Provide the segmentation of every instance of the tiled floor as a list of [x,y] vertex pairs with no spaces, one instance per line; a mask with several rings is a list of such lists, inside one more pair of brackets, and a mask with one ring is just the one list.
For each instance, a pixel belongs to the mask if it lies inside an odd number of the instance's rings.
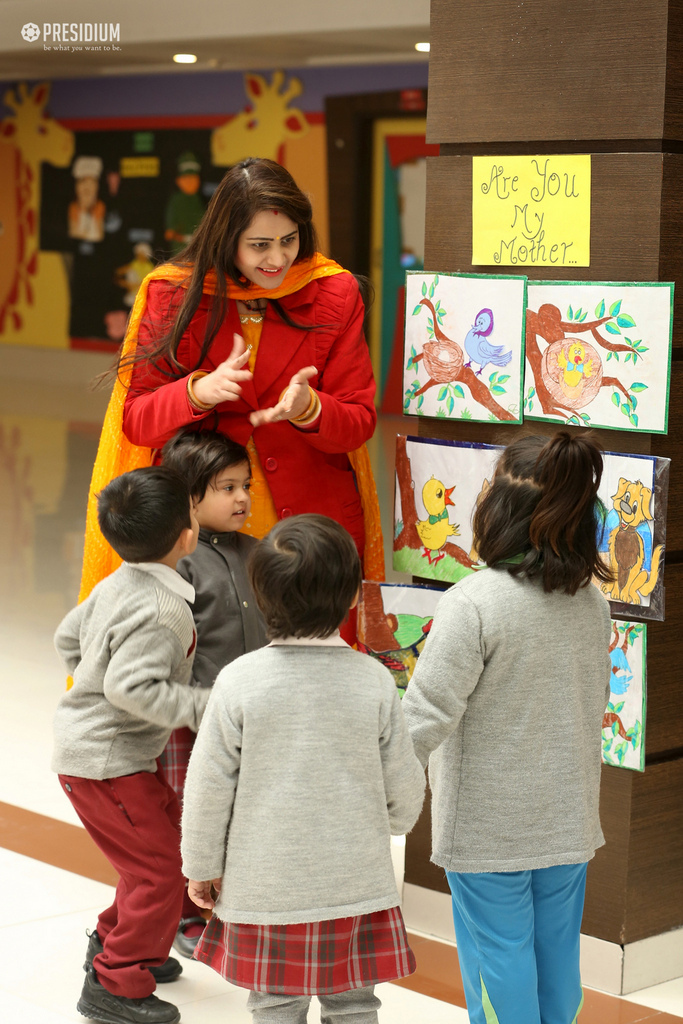
[[[92,847],[50,770],[51,718],[65,679],[52,649],[51,636],[57,622],[76,600],[86,493],[105,397],[87,393],[84,383],[109,361],[84,354],[9,351],[0,345],[0,735],[0,877],[4,880],[0,917],[0,1020],[22,1024],[60,1024],[83,1021],[75,1008],[83,977],[81,966],[86,943],[85,932],[111,896],[112,871]],[[382,1024],[466,1024],[455,947],[417,935],[411,937],[418,961],[418,972],[400,985],[380,985]],[[205,966],[184,961],[184,976],[160,994],[180,1004],[184,1024],[248,1024],[245,992],[230,986]],[[683,1020],[683,978],[630,996],[627,1001],[588,990],[580,1024],[669,1024]],[[392,533],[393,437],[404,421],[385,421],[372,444],[388,543]],[[317,1008],[311,1007],[310,1021],[317,1019]]]

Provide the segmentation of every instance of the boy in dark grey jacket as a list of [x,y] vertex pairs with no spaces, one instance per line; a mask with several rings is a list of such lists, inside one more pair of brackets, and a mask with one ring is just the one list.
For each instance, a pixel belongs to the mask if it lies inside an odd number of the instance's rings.
[[[163,447],[162,463],[183,477],[189,487],[200,528],[197,548],[178,563],[178,571],[195,589],[193,613],[197,636],[192,685],[210,689],[222,668],[244,654],[264,646],[267,641],[262,617],[251,590],[246,567],[249,556],[258,542],[254,537],[238,532],[249,519],[251,512],[251,466],[246,449],[223,434],[205,430],[182,430]],[[186,772],[196,733],[184,727],[174,731],[160,761],[181,803]],[[183,956],[191,957],[206,923],[186,893],[174,949]]]
[[125,563],[98,584],[87,599],[68,614],[57,630],[54,643],[74,683],[60,700],[54,720],[55,744],[52,766],[84,826],[120,876],[113,905],[101,914],[86,953],[86,978],[77,1009],[85,1016],[115,1024],[175,1024],[181,1018],[176,1006],[153,995],[157,982],[172,981],[182,972],[179,962],[167,957],[179,921],[184,885],[179,856],[179,803],[156,763],[174,726],[198,728],[210,691],[189,686],[196,638],[189,602],[194,600],[194,589],[175,571],[178,560],[195,550],[198,530],[187,487],[180,476],[163,467],[145,467],[116,477],[98,496],[98,521],[103,535]]

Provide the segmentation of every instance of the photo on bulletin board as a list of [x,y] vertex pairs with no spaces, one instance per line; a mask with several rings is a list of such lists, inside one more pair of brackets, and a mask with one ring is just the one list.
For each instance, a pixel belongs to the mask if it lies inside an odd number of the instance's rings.
[[386,666],[392,674],[402,698],[430,631],[436,607],[444,591],[433,587],[409,584],[390,584],[368,581],[363,581],[358,610],[358,649],[374,657]]
[[403,410],[405,414],[459,420],[518,423],[522,422],[522,402],[526,281],[525,276],[456,274],[430,274],[416,271],[406,273],[406,312]]
[[605,764],[638,771],[644,771],[646,700],[646,624],[612,620],[612,636],[609,648],[611,663],[610,698],[603,718],[602,733],[602,760]]
[[393,569],[420,577],[453,584],[479,567],[479,558],[474,546],[472,530],[472,518],[478,500],[490,485],[495,464],[501,450],[498,446],[441,440],[399,435],[397,439]]
[[613,582],[601,584],[601,589],[610,602],[612,614],[638,619],[663,620],[665,611],[663,574],[666,533],[666,519],[670,460],[653,456],[605,452],[603,473],[598,495],[604,507],[605,518],[599,529],[599,552],[614,574]]
[[667,433],[672,335],[673,283],[605,283],[536,281],[528,283],[526,321],[526,365],[523,406],[524,418],[578,425],[657,433]]

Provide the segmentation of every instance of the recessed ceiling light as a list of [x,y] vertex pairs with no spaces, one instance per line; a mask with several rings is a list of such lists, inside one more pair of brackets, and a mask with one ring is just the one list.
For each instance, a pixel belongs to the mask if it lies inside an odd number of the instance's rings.
[[193,54],[185,54],[179,53],[173,55],[173,61],[177,63],[186,64],[192,64],[197,62],[197,56]]
[[430,42],[419,42],[415,44],[415,50],[419,52],[430,52]]

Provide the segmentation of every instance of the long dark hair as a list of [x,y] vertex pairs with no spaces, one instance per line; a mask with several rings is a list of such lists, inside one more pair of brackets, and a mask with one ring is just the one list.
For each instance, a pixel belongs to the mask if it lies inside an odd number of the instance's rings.
[[475,545],[481,557],[491,567],[505,567],[512,575],[542,579],[545,592],[557,590],[572,594],[595,578],[608,583],[613,575],[599,556],[597,534],[600,521],[598,492],[603,470],[602,447],[592,436],[559,431],[552,438],[529,436],[520,438],[505,449],[497,464],[491,487],[483,496],[475,512],[473,526]]
[[[181,266],[192,266],[188,285],[178,289],[164,324],[154,326],[157,336],[152,343],[119,364],[119,371],[125,365],[149,362],[171,378],[184,375],[190,370],[177,362],[178,346],[201,302],[205,276],[211,271],[216,272],[217,290],[212,299],[201,349],[195,369],[202,364],[226,314],[227,302],[226,276],[246,289],[252,284],[242,277],[235,263],[239,238],[260,211],[278,210],[297,224],[299,231],[299,249],[295,262],[311,258],[318,249],[318,240],[312,220],[312,208],[309,198],[297,185],[290,173],[276,162],[263,158],[248,158],[232,167],[224,176],[212,197],[204,217],[188,245],[169,262]],[[270,300],[282,320],[290,326],[302,327],[290,319],[277,300]]]

